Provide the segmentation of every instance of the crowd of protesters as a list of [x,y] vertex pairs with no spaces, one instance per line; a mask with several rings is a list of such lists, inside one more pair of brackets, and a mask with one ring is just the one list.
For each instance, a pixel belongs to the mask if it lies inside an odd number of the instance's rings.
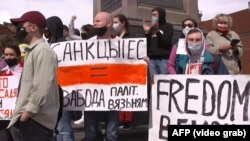
[[[56,53],[50,48],[50,44],[66,41],[75,40],[90,40],[109,39],[136,38],[130,32],[130,25],[126,16],[122,14],[118,14],[114,16],[107,12],[100,12],[95,15],[93,24],[87,24],[82,26],[80,31],[73,26],[77,16],[72,16],[71,21],[69,23],[63,23],[60,17],[54,16],[45,18],[43,14],[38,11],[29,11],[17,18],[10,19],[11,23],[16,26],[16,32],[11,35],[1,35],[0,42],[0,71],[1,76],[20,75],[17,100],[14,112],[10,120],[0,120],[0,135],[1,141],[50,141],[54,140],[61,141],[74,141],[74,135],[71,123],[73,116],[76,113],[63,110],[63,94],[62,89],[58,83],[57,72],[58,65]],[[185,74],[189,75],[198,74],[202,75],[219,74],[241,74],[241,65],[240,58],[243,53],[243,47],[239,35],[230,29],[232,26],[232,18],[225,14],[217,14],[213,20],[213,30],[209,32],[206,36],[199,27],[197,22],[191,18],[184,19],[181,24],[182,26],[182,33],[177,43],[173,43],[174,28],[173,24],[166,22],[166,13],[164,8],[156,7],[152,9],[150,22],[142,19],[142,27],[145,33],[145,37],[147,41],[147,56],[144,56],[148,66],[148,77],[149,87],[153,83],[154,75],[159,74]],[[85,136],[85,141],[98,141],[99,125],[100,117],[105,117],[105,137],[106,141],[118,141],[118,129],[127,130],[132,130],[133,126],[133,112],[105,111],[80,111],[78,121],[75,120],[75,124],[84,124]],[[150,98],[150,89],[148,97]],[[233,40],[238,42],[232,43]]]

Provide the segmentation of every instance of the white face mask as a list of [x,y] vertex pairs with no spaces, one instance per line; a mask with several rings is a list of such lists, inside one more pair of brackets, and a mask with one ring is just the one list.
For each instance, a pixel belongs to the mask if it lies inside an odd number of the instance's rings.
[[185,36],[186,36],[189,31],[191,28],[187,26],[182,30],[182,31]]
[[118,33],[120,32],[121,28],[118,23],[113,23],[113,27],[112,27],[115,32]]
[[153,16],[151,17],[153,22],[158,22],[158,17],[157,16]]
[[194,55],[195,54],[200,54],[201,53],[203,49],[203,45],[202,42],[200,43],[188,43],[188,48],[190,52],[190,53]]

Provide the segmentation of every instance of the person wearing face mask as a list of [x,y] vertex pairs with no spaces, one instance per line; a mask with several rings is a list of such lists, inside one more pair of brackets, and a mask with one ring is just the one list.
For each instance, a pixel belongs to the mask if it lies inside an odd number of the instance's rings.
[[93,31],[95,31],[93,25],[89,24],[86,24],[82,26],[81,29],[81,38],[84,40],[86,40],[94,36],[95,36],[95,32]]
[[147,54],[150,59],[149,70],[150,68],[150,73],[152,76],[156,74],[168,74],[167,68],[167,64],[171,50],[172,46],[173,29],[173,25],[171,23],[167,23],[165,17],[166,19],[166,13],[165,9],[158,7],[152,9],[151,19],[152,19],[150,24],[145,20],[143,20],[143,27],[147,41]]
[[[73,130],[71,123],[71,111],[63,110],[62,104],[59,111],[62,112],[62,115],[59,120],[58,118],[58,123],[56,128],[57,132],[56,139],[58,141],[73,141],[75,140]],[[48,43],[50,44],[55,43],[66,41],[65,37],[63,35],[63,24],[61,19],[57,16],[51,16],[46,19],[47,25],[46,23],[46,28],[45,28],[48,34],[45,33],[45,37],[48,39]],[[63,93],[58,95],[61,97],[63,97]],[[60,86],[59,87],[60,89]]]
[[[104,119],[105,125],[105,140],[110,141],[118,141],[118,136],[119,116],[119,111],[84,111],[84,121],[85,137],[85,141],[97,141],[99,136],[98,137],[99,129],[99,122],[101,119],[102,116],[105,120]],[[118,37],[112,35],[111,31],[113,22],[112,21],[112,17],[110,13],[106,12],[99,12],[95,15],[93,24],[95,31],[96,35],[89,39],[89,40],[108,39],[117,38],[118,40]]]
[[44,34],[47,39],[49,39],[46,41],[50,44],[58,42],[61,42],[66,41],[65,37],[63,35],[63,24],[61,19],[57,16],[52,16],[46,19],[46,26]]
[[23,67],[23,63],[21,61],[21,52],[18,45],[9,45],[5,47],[4,52],[4,58],[7,65],[6,67],[1,70],[1,76],[9,76],[14,75],[18,74],[16,75],[21,75]]
[[24,60],[24,65],[19,85],[17,101],[16,102],[15,109],[11,118],[8,128],[11,134],[15,141],[49,141],[54,139],[55,125],[56,127],[60,104],[59,97],[59,93],[57,77],[57,68],[58,62],[56,53],[52,49],[47,42],[43,39],[43,35],[46,25],[46,20],[43,14],[38,11],[28,11],[19,18],[13,18],[9,20],[17,27],[16,34],[16,38],[20,40],[21,43],[25,43],[29,45],[26,49],[26,56]]
[[[185,37],[187,33],[190,29],[195,28],[198,26],[197,22],[193,19],[189,18],[182,20],[182,33],[177,43],[172,46],[174,47],[172,47],[168,63],[167,67],[169,74],[176,74],[176,66],[175,66],[177,55],[181,53],[178,52],[177,54],[177,47],[179,50],[184,49],[186,48],[183,46],[185,41]],[[179,44],[179,49],[178,47]]]
[[[132,38],[136,36],[131,35],[129,31],[129,22],[126,16],[122,14],[118,14],[113,17],[113,25],[112,29],[115,35],[121,38]],[[134,113],[139,115],[141,116],[141,112],[139,113],[128,111],[120,111],[119,120],[120,121],[119,128],[120,129],[127,131],[133,129],[133,123]],[[145,57],[144,60],[148,63],[146,60],[149,58],[147,57]],[[150,78],[150,74],[148,71],[148,78]],[[148,83],[148,87],[149,86],[150,84]],[[147,81],[149,82],[151,81]]]
[[1,35],[0,38],[0,70],[7,66],[7,65],[4,59],[4,55],[3,52],[5,47],[9,44],[16,44],[18,42],[14,37],[7,35]]
[[[21,56],[21,53],[19,48],[17,44],[7,44],[9,45],[5,45],[4,50],[4,59],[7,65],[7,66],[0,70],[0,76],[19,76],[20,78],[23,68],[23,64],[20,60]],[[0,120],[0,137],[1,141],[8,141],[12,139],[11,135],[10,134],[9,130],[6,129],[10,121],[11,120]]]
[[131,38],[135,37],[133,36],[129,33],[129,22],[125,15],[121,14],[117,14],[119,15],[115,15],[113,18],[113,28],[112,28],[115,34],[116,35],[120,37],[121,38]]
[[[131,38],[134,37],[130,34],[129,33],[129,22],[125,15],[121,14],[120,14],[113,16],[113,28],[112,28],[114,33],[121,38]],[[132,124],[133,118],[133,112],[127,111],[120,111],[120,115],[119,121],[120,119],[119,129],[127,130],[131,130],[133,128]]]
[[[186,54],[181,54],[177,55],[176,59],[175,70],[177,74],[190,74],[194,75],[199,74],[228,74],[227,70],[221,60],[220,60],[216,58],[206,49],[205,40],[203,33],[199,28],[191,28],[187,33],[185,38],[185,42]],[[216,68],[214,67],[216,64]]]
[[[220,55],[230,74],[240,74],[242,69],[240,58],[242,56],[243,52],[243,46],[240,40],[240,38],[238,34],[234,31],[230,29],[232,26],[232,18],[229,16],[225,14],[219,14],[214,17],[213,22],[213,30],[212,30],[207,34],[206,41],[211,53]],[[239,41],[240,42],[233,44],[231,44],[232,40],[234,40],[235,39]]]
[[81,39],[85,40],[90,38],[94,36],[95,35],[93,26],[90,24],[86,24],[81,27],[81,31],[80,35],[77,35],[75,31],[74,32],[75,27],[74,29],[74,23],[77,18],[75,15],[71,17],[71,20],[68,27],[70,28],[68,28],[69,30],[69,37],[73,40],[81,40]]

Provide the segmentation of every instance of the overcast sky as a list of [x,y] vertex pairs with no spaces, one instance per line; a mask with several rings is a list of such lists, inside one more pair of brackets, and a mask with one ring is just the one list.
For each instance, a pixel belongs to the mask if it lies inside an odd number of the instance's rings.
[[0,0],[0,23],[2,23],[5,21],[9,22],[9,19],[19,17],[24,13],[31,10],[37,10],[44,14],[45,17],[47,18],[51,16],[57,16],[61,18],[64,24],[68,24],[70,22],[71,16],[75,15],[77,16],[76,23],[76,28],[79,28],[84,24],[90,23],[91,25],[93,22],[93,1],[91,0]]
[[241,10],[249,8],[248,7],[248,2],[250,2],[250,0],[198,0],[198,6],[200,11],[203,15],[202,17],[202,21],[211,19],[212,18],[217,14],[219,13],[223,13],[227,14],[236,12]]
[[[37,10],[43,13],[47,19],[49,16],[58,16],[62,19],[64,24],[68,24],[70,20],[72,15],[76,15],[77,17],[76,24],[76,28],[80,28],[84,24],[90,23],[91,25],[93,22],[93,0],[0,0],[0,23],[3,23],[4,21],[9,22],[9,19],[19,17],[27,11],[33,10]],[[198,0],[199,4],[199,10],[203,13],[202,21],[207,20],[213,18],[216,14],[221,13],[227,13],[227,14],[248,8],[248,3],[250,0]]]

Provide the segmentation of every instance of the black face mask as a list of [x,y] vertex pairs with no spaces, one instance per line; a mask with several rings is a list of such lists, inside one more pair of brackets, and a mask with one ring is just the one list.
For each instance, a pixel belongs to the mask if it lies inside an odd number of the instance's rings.
[[100,28],[95,28],[95,32],[97,36],[103,36],[107,30],[107,28],[105,26]]
[[84,32],[86,33],[81,33],[82,40],[83,39],[87,39],[88,33]]
[[18,63],[17,59],[13,58],[15,59],[5,59],[6,64],[10,67],[11,67],[17,64]]
[[28,34],[25,29],[24,27],[18,27],[16,30],[16,37],[19,41],[23,41],[23,40],[27,35]]

